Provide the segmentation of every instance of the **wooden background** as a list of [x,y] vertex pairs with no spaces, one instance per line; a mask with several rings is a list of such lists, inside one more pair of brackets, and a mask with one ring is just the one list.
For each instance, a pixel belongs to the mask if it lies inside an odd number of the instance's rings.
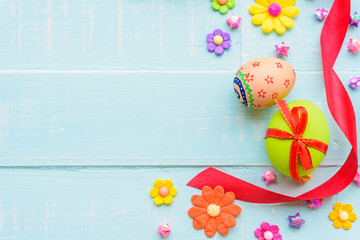
[[[162,239],[157,233],[157,225],[168,222],[173,230],[168,239],[207,239],[203,232],[194,229],[186,210],[192,206],[190,198],[201,191],[185,186],[189,180],[206,167],[212,166],[260,186],[279,192],[295,196],[319,185],[334,174],[348,156],[350,146],[328,112],[324,89],[319,41],[320,32],[324,22],[316,21],[312,12],[319,7],[329,9],[333,1],[321,0],[299,0],[297,4],[300,10],[293,29],[280,36],[274,33],[265,36],[260,28],[252,25],[248,8],[254,0],[237,0],[236,7],[224,16],[212,10],[209,0],[75,0],[1,0],[0,8],[0,239],[68,240],[91,239]],[[307,99],[318,105],[326,116],[330,129],[330,141],[328,154],[310,182],[300,187],[292,180],[276,172],[277,182],[266,186],[261,176],[266,168],[273,169],[265,150],[264,134],[275,107],[258,111],[245,108],[236,99],[232,87],[233,74],[243,63],[256,57],[275,56],[275,45],[283,41],[290,46],[289,57],[285,59],[292,64],[297,73],[297,81],[287,100]],[[335,202],[352,203],[355,211],[360,217],[360,190],[353,182],[344,192],[325,200],[324,206],[315,210],[307,208],[304,202],[275,205],[260,205],[236,201],[244,210],[237,218],[237,225],[225,238],[218,234],[212,239],[255,239],[253,232],[264,221],[279,225],[283,239],[353,239],[360,235],[359,219],[350,231],[334,229],[328,215]],[[359,55],[352,54],[346,47],[350,37],[360,38],[360,29],[350,28],[336,65],[336,69],[351,97],[358,117],[360,94],[359,89],[353,90],[346,86],[351,75],[360,74]],[[172,179],[179,192],[170,206],[155,206],[149,192],[156,178]],[[233,46],[220,57],[206,50],[206,34],[216,28],[231,32]],[[306,222],[300,230],[288,227],[288,216],[299,212]],[[241,28],[231,31],[225,21],[233,12],[242,17]],[[352,12],[360,9],[360,1],[353,0]]]

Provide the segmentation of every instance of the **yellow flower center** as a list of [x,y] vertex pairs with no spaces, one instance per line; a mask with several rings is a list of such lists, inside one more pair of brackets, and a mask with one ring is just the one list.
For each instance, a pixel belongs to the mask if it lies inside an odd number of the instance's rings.
[[347,212],[345,211],[341,211],[339,214],[339,219],[344,222],[344,221],[348,220],[348,216],[349,217]]
[[213,40],[216,45],[221,45],[223,42],[223,37],[219,35],[216,35]]
[[227,0],[217,0],[219,4],[223,5],[227,3]]
[[210,204],[207,208],[207,212],[211,217],[215,217],[219,215],[220,213],[220,206],[219,206],[215,204]]
[[166,197],[169,193],[169,189],[166,187],[161,187],[159,190],[159,195],[162,197]]

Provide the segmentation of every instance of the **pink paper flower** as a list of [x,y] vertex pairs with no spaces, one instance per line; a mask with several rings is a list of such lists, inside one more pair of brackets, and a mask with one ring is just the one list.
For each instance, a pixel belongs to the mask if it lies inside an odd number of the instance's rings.
[[279,227],[276,225],[271,225],[267,222],[263,222],[260,227],[255,230],[255,235],[258,239],[259,240],[282,240],[282,237],[280,233],[279,232]]

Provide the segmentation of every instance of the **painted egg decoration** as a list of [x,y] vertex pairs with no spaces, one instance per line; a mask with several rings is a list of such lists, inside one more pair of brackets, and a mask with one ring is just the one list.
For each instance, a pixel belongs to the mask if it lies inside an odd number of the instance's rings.
[[[316,140],[329,145],[329,128],[325,117],[321,110],[313,103],[305,100],[297,100],[287,104],[291,111],[294,107],[303,107],[306,109],[308,117],[305,129],[302,135],[302,138]],[[290,170],[290,154],[292,145],[294,139],[283,139],[270,137],[265,139],[267,153],[270,160],[276,169],[283,174],[291,177]],[[325,156],[326,152],[324,153],[310,144],[307,148],[310,154],[312,164],[312,168],[308,170],[304,170],[301,161],[298,162],[298,173],[301,178],[306,177],[319,166]],[[287,133],[294,134],[285,120],[280,111],[277,111],[272,118],[268,126],[268,129],[278,129]]]
[[241,103],[248,107],[256,109],[260,109],[269,107],[275,104],[275,100],[282,99],[286,97],[294,86],[296,77],[295,71],[291,65],[285,61],[277,58],[265,57],[263,58],[258,58],[250,61],[241,66],[235,75],[233,83],[234,90],[237,97]]

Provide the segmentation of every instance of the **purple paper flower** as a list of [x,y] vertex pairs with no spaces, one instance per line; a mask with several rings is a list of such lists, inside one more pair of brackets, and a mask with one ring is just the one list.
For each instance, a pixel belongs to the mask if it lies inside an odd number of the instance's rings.
[[227,49],[231,47],[231,43],[230,41],[231,37],[229,33],[225,32],[224,32],[220,29],[216,29],[212,32],[214,33],[208,33],[207,36],[207,43],[208,41],[207,47],[210,52],[214,52],[214,50],[216,54],[219,55],[223,54],[225,48],[226,49]]

